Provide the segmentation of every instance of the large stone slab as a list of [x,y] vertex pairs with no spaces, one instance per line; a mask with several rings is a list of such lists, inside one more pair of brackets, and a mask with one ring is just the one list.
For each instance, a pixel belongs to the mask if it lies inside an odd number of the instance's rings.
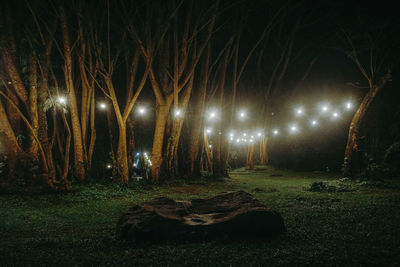
[[194,199],[190,201],[175,201],[169,198],[161,197],[132,207],[119,219],[116,229],[116,235],[118,239],[127,240],[137,242],[156,242],[168,240],[207,240],[219,238],[245,239],[250,238],[268,238],[283,233],[285,230],[284,222],[280,214],[269,209],[261,202],[248,193],[243,191],[238,191],[229,193],[223,193],[207,199]]

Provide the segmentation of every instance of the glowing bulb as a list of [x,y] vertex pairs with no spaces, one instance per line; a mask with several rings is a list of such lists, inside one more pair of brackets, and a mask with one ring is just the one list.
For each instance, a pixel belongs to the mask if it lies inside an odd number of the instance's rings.
[[292,125],[288,128],[290,129],[290,133],[294,134],[294,133],[298,132],[298,128],[297,125]]
[[230,133],[229,136],[232,137],[235,135],[232,133]]
[[108,164],[106,165],[107,169],[111,169],[112,167],[112,165],[110,164]]
[[317,121],[316,120],[312,120],[311,123],[311,125],[315,126],[316,124],[317,126]]
[[210,134],[212,131],[212,130],[208,128],[207,130],[206,128],[206,133]]
[[244,119],[246,116],[246,112],[243,110],[238,112],[240,113],[238,114],[240,119]]
[[254,136],[250,136],[250,138],[254,138]]
[[298,109],[297,112],[298,115],[300,115],[304,112],[303,111],[302,109]]
[[324,112],[328,110],[328,107],[327,106],[323,106],[322,109],[323,113]]
[[236,141],[238,144],[241,140],[240,139],[236,139]]
[[136,156],[139,156],[141,154],[138,152],[137,151]]
[[181,110],[179,109],[178,108],[175,112],[175,117],[180,117],[182,114]]
[[258,137],[261,137],[262,134],[259,132],[257,134]]
[[245,133],[243,133],[243,136],[246,137],[248,135]]
[[209,148],[212,148],[212,145],[210,143]]
[[138,108],[138,110],[139,114],[143,114],[142,115],[146,113],[146,109],[143,107],[142,107]]
[[346,104],[346,108],[349,109],[351,109],[352,105],[351,106],[351,102],[347,102]]
[[64,104],[68,101],[67,100],[65,97],[61,96],[59,98],[58,96],[57,102],[59,102],[60,104]]
[[102,101],[99,105],[100,109],[105,110],[107,107],[107,105],[103,102]]
[[279,133],[279,130],[275,129],[274,131],[273,129],[273,134],[276,135],[280,134]]
[[335,118],[336,118],[340,115],[336,112],[335,112],[331,115]]

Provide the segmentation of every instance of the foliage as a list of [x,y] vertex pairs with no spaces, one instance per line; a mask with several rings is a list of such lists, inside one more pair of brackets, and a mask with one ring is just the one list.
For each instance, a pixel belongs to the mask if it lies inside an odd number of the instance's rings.
[[394,142],[385,152],[383,163],[387,166],[389,174],[392,176],[400,175],[400,142]]
[[354,180],[347,178],[343,178],[330,181],[320,181],[311,183],[309,186],[304,188],[304,190],[312,192],[348,192],[364,190],[369,189],[367,188],[382,186],[383,184],[382,182],[363,180],[365,181],[358,180]]
[[366,161],[365,167],[361,175],[362,178],[368,180],[381,180],[384,178],[388,178],[389,176],[389,170],[384,163],[377,163],[375,159],[370,155],[366,152],[364,156],[364,161]]
[[17,161],[14,176],[15,174],[15,181],[14,186],[15,186],[22,189],[30,186],[34,184],[34,183],[38,183],[40,178],[40,174],[39,161],[36,159],[30,157],[24,156],[26,157],[20,157]]
[[[400,261],[398,250],[400,231],[398,224],[400,217],[398,210],[400,203],[399,183],[395,181],[393,188],[370,185],[356,192],[309,192],[302,189],[311,183],[320,181],[336,183],[339,175],[333,173],[311,172],[295,172],[269,168],[256,172],[244,171],[232,172],[230,181],[213,181],[203,182],[189,181],[139,189],[114,185],[75,185],[70,194],[6,194],[0,195],[0,237],[2,241],[0,245],[0,261],[2,266],[150,266],[258,266],[262,265],[275,266],[324,266],[328,265],[343,266],[388,266]],[[282,214],[288,231],[287,235],[270,240],[225,242],[173,243],[137,246],[114,240],[115,224],[120,216],[132,205],[160,196],[167,196],[177,200],[210,196],[220,192],[240,189],[250,192],[263,203]],[[341,183],[353,183],[344,179]],[[282,176],[274,176],[277,172]]]

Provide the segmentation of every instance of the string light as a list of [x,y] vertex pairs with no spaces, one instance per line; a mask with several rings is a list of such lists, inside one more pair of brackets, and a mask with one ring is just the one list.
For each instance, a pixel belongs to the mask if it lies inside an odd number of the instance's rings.
[[182,113],[183,112],[179,109],[178,108],[175,112],[175,117],[181,117]]
[[304,112],[302,108],[298,108],[296,111],[296,114],[299,116],[303,114]]
[[112,167],[112,165],[111,164],[107,164],[106,167],[107,169],[111,169]]
[[312,120],[311,123],[312,126],[315,126],[319,123],[315,120]]
[[107,106],[104,102],[100,102],[99,104],[99,108],[103,110],[104,110],[108,107]]
[[65,97],[61,96],[59,96],[57,100],[58,103],[62,104],[66,104],[67,100]]
[[274,129],[273,131],[273,135],[278,135],[279,134],[279,130],[278,129]]
[[352,107],[352,106],[351,102],[347,102],[346,105],[346,106],[347,109],[351,109]]
[[241,119],[241,120],[245,119],[247,115],[245,110],[240,110],[238,114],[239,115],[239,119]]
[[139,107],[138,109],[138,113],[142,115],[144,115],[146,113],[146,109],[143,107]]
[[289,128],[291,134],[297,133],[298,132],[298,128],[297,125],[292,124]]
[[208,114],[208,118],[210,121],[214,121],[218,119],[218,111],[215,109],[213,109],[209,111]]
[[207,135],[208,134],[212,133],[212,129],[208,128],[206,130]]
[[257,135],[259,137],[263,136],[262,135],[261,132],[258,132]]

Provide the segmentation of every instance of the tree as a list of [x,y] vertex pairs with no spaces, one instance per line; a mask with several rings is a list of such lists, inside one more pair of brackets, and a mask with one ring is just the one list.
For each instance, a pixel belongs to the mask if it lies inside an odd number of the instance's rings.
[[[180,105],[179,94],[184,98],[191,94],[186,90],[191,90],[190,82],[193,78],[194,72],[203,52],[207,45],[212,35],[216,17],[216,7],[218,7],[218,2],[209,10],[214,10],[210,16],[200,17],[195,21],[191,15],[193,0],[186,7],[182,1],[171,6],[164,7],[165,11],[162,12],[163,8],[154,8],[154,1],[151,6],[146,6],[144,13],[148,15],[145,22],[144,31],[140,33],[135,25],[131,24],[130,30],[132,37],[137,43],[140,48],[149,72],[149,79],[156,98],[156,121],[151,158],[152,162],[151,173],[152,179],[157,182],[159,181],[162,167],[164,163],[163,158],[165,152],[164,145],[165,140],[169,140],[172,154],[170,152],[168,162],[175,162],[176,152],[175,148],[178,144],[180,130],[177,129],[172,132],[175,135],[170,138],[165,138],[166,129],[172,103],[174,103],[173,116],[173,120],[184,120],[179,115],[185,113],[184,106]],[[185,6],[186,8],[186,22],[181,33],[178,21],[178,16]],[[156,22],[162,20],[161,28],[157,23],[157,27],[150,25],[152,20]],[[181,128],[181,123],[177,122],[174,127]],[[199,37],[204,31],[204,35],[201,42]],[[200,16],[208,13],[205,11]],[[156,3],[163,6],[163,3]]]
[[[360,160],[361,142],[361,133],[360,128],[367,112],[376,95],[382,90],[391,79],[391,60],[388,61],[385,55],[389,49],[385,51],[384,47],[380,47],[375,43],[380,39],[377,37],[373,37],[368,31],[366,38],[361,38],[358,36],[350,35],[350,33],[344,32],[344,37],[349,49],[346,52],[347,56],[354,62],[357,68],[365,79],[367,83],[367,92],[364,96],[362,101],[354,115],[350,124],[344,157],[343,174],[346,177],[358,177],[361,173],[361,164]],[[358,48],[354,41],[360,42]]]

